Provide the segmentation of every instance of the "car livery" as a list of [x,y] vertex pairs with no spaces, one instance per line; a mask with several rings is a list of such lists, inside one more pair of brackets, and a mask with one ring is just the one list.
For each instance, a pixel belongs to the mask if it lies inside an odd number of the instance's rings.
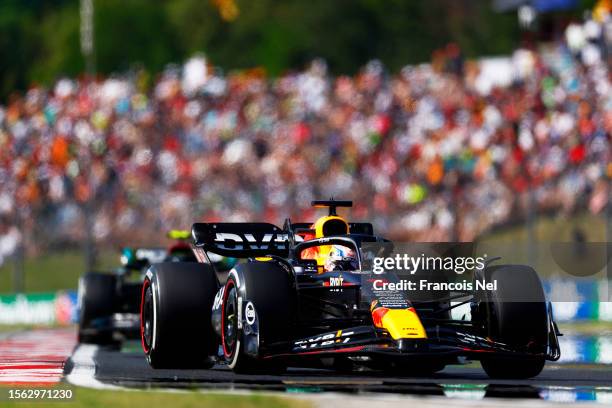
[[[282,228],[266,223],[195,223],[192,228],[192,249],[201,263],[154,264],[150,267],[144,282],[141,306],[141,338],[148,362],[155,368],[207,368],[221,361],[237,372],[272,372],[289,366],[306,367],[348,368],[356,365],[408,373],[432,373],[467,359],[479,360],[489,376],[496,378],[528,378],[539,374],[547,360],[557,360],[560,355],[557,328],[537,274],[528,266],[490,264],[475,273],[474,279],[496,280],[500,285],[497,291],[482,289],[456,294],[444,293],[427,300],[415,299],[406,290],[374,288],[374,280],[395,281],[397,276],[375,274],[368,268],[366,246],[372,244],[391,245],[390,241],[375,235],[370,223],[348,223],[336,213],[337,208],[351,206],[349,201],[322,200],[313,202],[313,206],[329,208],[329,213],[312,223],[293,223],[287,218]],[[210,253],[241,259],[222,281],[209,258]],[[453,319],[451,309],[470,303],[471,320]],[[512,302],[507,298],[520,292],[531,295],[530,302]]]

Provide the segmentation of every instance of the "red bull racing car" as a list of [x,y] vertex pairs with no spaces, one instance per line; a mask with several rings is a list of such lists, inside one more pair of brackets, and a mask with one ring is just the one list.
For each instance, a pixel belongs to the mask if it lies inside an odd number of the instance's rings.
[[[147,270],[142,289],[140,311],[142,347],[152,368],[207,368],[222,360],[237,372],[269,372],[291,367],[322,367],[345,370],[360,366],[412,375],[416,373],[429,374],[465,360],[479,360],[487,374],[494,378],[529,378],[539,374],[547,361],[560,358],[558,331],[538,277],[531,267],[519,265],[488,265],[474,272],[474,280],[496,281],[495,286],[461,291],[413,292],[403,289],[393,273],[378,274],[373,271],[372,258],[387,254],[394,243],[375,235],[370,223],[350,223],[336,213],[336,207],[350,207],[351,201],[313,201],[314,206],[329,208],[329,213],[313,223],[292,223],[288,218],[282,228],[266,223],[197,223],[192,226],[193,250],[199,263],[155,263]],[[242,259],[221,283],[210,257],[210,253]],[[469,304],[470,317],[453,317],[452,309]],[[431,275],[430,280],[445,281],[447,277]]]

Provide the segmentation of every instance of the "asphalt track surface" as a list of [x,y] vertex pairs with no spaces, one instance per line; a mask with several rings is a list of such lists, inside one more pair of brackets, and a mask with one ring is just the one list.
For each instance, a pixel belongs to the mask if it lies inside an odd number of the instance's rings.
[[[394,393],[425,395],[444,395],[444,388],[451,386],[481,386],[486,390],[486,397],[521,398],[538,398],[542,390],[553,388],[582,389],[612,388],[612,370],[611,366],[583,365],[571,366],[547,363],[545,370],[537,377],[529,380],[490,380],[480,367],[469,366],[451,366],[433,376],[417,377],[389,375],[382,372],[366,371],[339,374],[333,371],[318,369],[289,369],[284,375],[243,375],[235,374],[225,366],[220,365],[208,370],[155,370],[150,368],[141,352],[130,352],[101,348],[95,354],[95,379],[103,384],[140,388],[168,388],[239,389],[296,392],[311,392],[330,391],[354,393],[359,392]],[[71,369],[69,362],[67,370]]]

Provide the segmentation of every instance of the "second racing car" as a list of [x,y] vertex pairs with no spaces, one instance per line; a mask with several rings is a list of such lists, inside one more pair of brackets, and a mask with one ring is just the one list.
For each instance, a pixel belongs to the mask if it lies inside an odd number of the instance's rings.
[[[79,313],[78,342],[83,343],[106,344],[117,344],[126,339],[137,339],[140,335],[140,322],[139,313],[142,283],[146,272],[149,266],[154,263],[165,262],[198,262],[187,241],[191,235],[189,231],[173,230],[166,235],[173,242],[168,248],[134,248],[126,247],[121,250],[120,266],[110,272],[89,272],[80,277],[78,287],[78,307]],[[218,271],[226,271],[233,266],[233,259],[213,254],[208,255]]]

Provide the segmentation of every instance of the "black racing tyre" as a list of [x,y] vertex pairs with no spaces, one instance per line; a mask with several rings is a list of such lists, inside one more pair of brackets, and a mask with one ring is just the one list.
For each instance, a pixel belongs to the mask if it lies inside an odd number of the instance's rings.
[[537,376],[543,369],[545,362],[545,355],[548,338],[548,317],[544,291],[540,280],[536,272],[530,267],[522,265],[496,265],[485,270],[485,275],[488,282],[497,281],[497,290],[490,290],[485,292],[486,300],[484,307],[486,314],[485,327],[486,333],[491,339],[530,352],[531,356],[496,356],[486,357],[481,360],[482,367],[491,378],[506,378],[523,379]]
[[[294,319],[296,307],[296,295],[291,273],[273,262],[250,262],[245,264],[240,264],[230,271],[223,291],[222,314],[222,348],[229,367],[236,372],[242,373],[281,372],[286,368],[278,360],[274,361],[265,360],[259,356],[248,355],[245,351],[245,339],[244,332],[246,325],[246,308],[248,303],[252,304],[256,313],[257,325],[259,329],[259,334],[257,338],[259,351],[268,344],[291,337],[291,323]],[[238,316],[243,316],[242,324],[238,324]],[[239,312],[241,306],[243,310]]]
[[208,264],[171,262],[152,265],[147,272],[143,284],[140,312],[141,318],[141,336],[142,346],[150,365],[154,368],[186,369],[193,368],[210,368],[214,363],[213,359],[218,347],[218,341],[211,324],[211,312],[214,298],[219,286],[214,270]]
[[115,275],[91,272],[82,276],[79,280],[78,298],[80,307],[79,316],[78,339],[79,343],[105,344],[109,344],[113,342],[112,331],[108,327],[98,330],[95,326],[95,320],[102,318],[110,318],[116,310],[116,285],[117,281]]

